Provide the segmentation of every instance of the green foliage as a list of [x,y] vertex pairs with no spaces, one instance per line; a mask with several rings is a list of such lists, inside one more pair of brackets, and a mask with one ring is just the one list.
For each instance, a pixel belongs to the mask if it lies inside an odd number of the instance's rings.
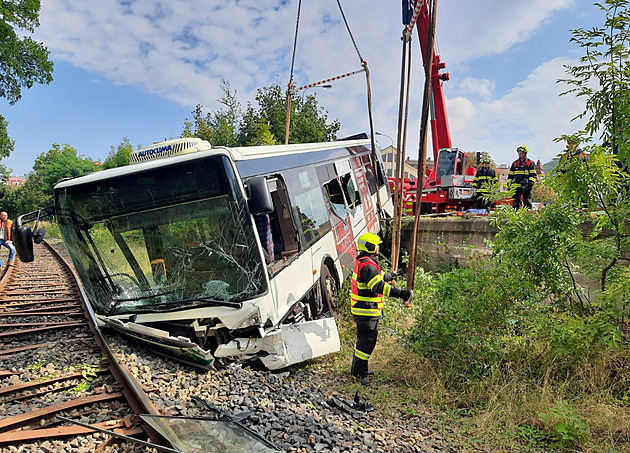
[[[204,115],[202,106],[198,104],[193,114],[193,119],[185,121],[181,137],[197,137],[207,140],[213,145],[236,146],[270,145],[284,143],[286,124],[286,96],[278,85],[258,89],[255,99],[257,104],[248,103],[243,114],[236,92],[231,92],[228,82],[222,81],[223,97],[218,101],[225,107],[220,110],[209,112]],[[318,106],[315,96],[311,95],[304,99],[297,97],[292,100],[290,143],[303,143],[329,141],[334,140],[341,124],[336,120],[328,121],[327,112]]]
[[127,165],[129,164],[129,157],[133,150],[133,147],[127,137],[124,137],[120,144],[117,147],[111,146],[110,152],[104,163],[104,169],[114,168]]
[[584,419],[577,415],[571,407],[567,403],[560,401],[553,406],[547,411],[539,414],[539,420],[545,424],[550,432],[554,439],[553,446],[564,448],[573,448],[578,444],[587,441],[590,437],[590,430]]
[[4,157],[8,157],[14,149],[15,142],[9,137],[8,130],[8,121],[0,114],[0,158]]
[[46,47],[42,44],[34,41],[29,37],[20,38],[12,26],[20,28],[32,33],[39,24],[40,0],[28,0],[19,2],[0,2],[0,9],[0,60],[0,97],[6,98],[11,105],[21,99],[21,87],[31,88],[34,83],[49,84],[52,80],[53,63],[48,59],[49,53]]
[[[0,97],[6,98],[12,106],[21,98],[21,87],[30,88],[35,83],[49,84],[52,80],[53,63],[48,58],[48,50],[40,43],[34,41],[28,37],[20,38],[12,26],[33,32],[39,24],[38,20],[40,7],[40,0],[30,0],[18,2],[0,2],[0,62]],[[10,139],[8,132],[8,121],[0,114],[0,158],[8,157],[14,149],[15,142]]]
[[537,291],[543,297],[552,294],[565,300],[575,298],[573,283],[570,272],[569,260],[574,250],[580,247],[582,235],[578,227],[580,219],[575,210],[567,209],[560,203],[552,203],[537,213],[525,210],[515,211],[511,209],[500,211],[492,221],[500,231],[493,244],[493,256],[499,265],[503,266],[506,273],[514,273],[522,279],[518,289],[527,293]]
[[60,181],[65,178],[72,178],[84,175],[95,171],[96,167],[90,158],[79,156],[74,148],[67,144],[63,145],[63,147],[56,143],[54,143],[48,152],[40,154],[36,159],[33,167],[34,171],[34,175],[41,183],[41,190],[46,195],[52,195],[54,186]]
[[524,425],[517,428],[518,435],[530,445],[528,446],[535,448],[540,449],[547,451],[553,441],[553,436],[547,431],[540,427],[527,425]]
[[630,122],[630,88],[627,83],[627,75],[630,70],[630,16],[628,12],[630,7],[628,0],[608,0],[595,4],[605,15],[604,26],[585,30],[580,28],[572,30],[572,41],[585,51],[578,65],[565,67],[569,78],[560,80],[568,85],[569,89],[564,94],[571,94],[584,97],[586,101],[585,110],[576,118],[587,118],[586,131],[590,136],[603,131],[603,138],[619,156],[624,163],[630,162],[630,132],[622,127]]
[[45,367],[47,363],[45,360],[39,360],[29,365],[28,364],[26,368],[34,372],[38,372],[39,371]]
[[[436,359],[450,377],[451,385],[460,386],[472,379],[478,379],[491,374],[503,363],[526,353],[531,347],[527,338],[520,335],[520,331],[527,323],[526,316],[533,314],[528,297],[532,292],[519,286],[519,278],[515,275],[500,275],[490,263],[479,262],[473,267],[457,268],[434,278],[433,297],[427,297],[422,303],[409,337],[415,347],[422,355]],[[432,294],[425,287],[424,294]]]

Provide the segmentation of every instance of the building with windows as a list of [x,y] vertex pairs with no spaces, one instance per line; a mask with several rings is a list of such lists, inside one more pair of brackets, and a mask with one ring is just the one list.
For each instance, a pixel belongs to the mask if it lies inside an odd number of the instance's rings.
[[[389,146],[381,150],[381,151],[385,172],[388,177],[394,177],[397,156],[398,152],[396,148],[392,146]],[[411,180],[416,180],[418,173],[418,160],[413,160],[407,157],[404,167],[404,178],[408,178]],[[433,165],[433,161],[428,159],[425,163],[425,169],[428,170],[432,169]]]

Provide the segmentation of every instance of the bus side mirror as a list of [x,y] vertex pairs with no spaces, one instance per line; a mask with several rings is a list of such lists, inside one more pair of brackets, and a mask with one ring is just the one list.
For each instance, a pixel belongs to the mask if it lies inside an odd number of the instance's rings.
[[271,195],[265,178],[261,176],[251,177],[247,182],[248,186],[249,198],[248,203],[251,214],[266,214],[274,212],[274,207]]
[[20,261],[25,262],[30,262],[34,261],[33,246],[33,234],[31,228],[23,225],[21,225],[21,215],[13,225],[12,232],[12,237],[15,248]]
[[[14,245],[20,261],[25,262],[34,262],[33,243],[39,244],[44,240],[46,229],[42,228],[38,228],[40,215],[43,212],[50,215],[48,211],[37,211],[37,217],[36,228],[34,231],[29,227],[22,224],[22,220],[25,216],[29,216],[34,213],[24,214],[19,216],[14,223],[12,229],[12,237]],[[29,222],[33,220],[29,218]]]
[[46,229],[41,228],[39,229],[34,231],[33,234],[33,240],[35,244],[39,244],[44,240],[46,232]]

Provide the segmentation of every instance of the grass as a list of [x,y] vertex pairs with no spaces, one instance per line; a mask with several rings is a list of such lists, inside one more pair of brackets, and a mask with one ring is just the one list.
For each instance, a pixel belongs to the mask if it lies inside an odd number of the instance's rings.
[[[394,299],[386,305],[390,312],[382,321],[377,346],[370,360],[370,368],[378,372],[373,385],[368,391],[352,381],[349,374],[355,340],[356,330],[349,314],[348,302],[341,295],[341,314],[338,320],[341,342],[341,352],[311,361],[308,366],[330,374],[332,389],[348,397],[359,391],[383,414],[414,415],[427,412],[440,415],[433,417],[445,437],[457,445],[461,451],[523,452],[528,453],[579,451],[597,453],[630,452],[630,372],[623,357],[603,354],[578,370],[575,374],[558,379],[552,368],[543,379],[532,379],[527,376],[527,369],[498,370],[484,379],[457,386],[451,385],[447,367],[443,364],[418,355],[405,340],[405,329],[412,325],[417,306],[410,310],[399,307]],[[349,293],[347,285],[342,288],[342,293]]]

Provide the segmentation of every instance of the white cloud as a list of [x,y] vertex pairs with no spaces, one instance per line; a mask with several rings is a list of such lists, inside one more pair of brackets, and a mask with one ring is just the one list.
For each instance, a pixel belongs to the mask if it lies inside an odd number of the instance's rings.
[[480,1],[460,1],[440,2],[437,34],[442,54],[448,56],[448,61],[459,64],[483,56],[502,53],[528,38],[557,11],[576,5],[576,0],[530,0],[525,2],[482,0]]
[[488,79],[480,79],[472,77],[467,77],[459,84],[459,89],[465,94],[469,94],[478,95],[484,97],[490,97],[494,94],[495,88],[495,81]]
[[561,135],[577,131],[584,124],[579,122],[570,123],[570,120],[584,109],[583,100],[568,96],[558,96],[567,87],[555,82],[564,75],[563,65],[578,63],[564,58],[557,58],[541,65],[503,97],[487,102],[478,103],[475,115],[470,115],[470,107],[461,100],[447,103],[451,115],[456,118],[461,117],[467,119],[464,124],[456,124],[457,128],[453,127],[454,145],[466,150],[484,150],[489,152],[496,161],[508,163],[516,159],[516,147],[522,143],[527,145],[531,151],[529,157],[535,160],[539,158],[546,163],[563,150],[563,144],[552,141]]
[[[206,109],[218,108],[220,79],[226,79],[244,104],[253,100],[256,89],[278,82],[283,87],[288,82],[295,28],[297,2],[282,0],[226,0],[219,2],[196,0],[144,1],[48,0],[42,3],[41,25],[36,34],[51,49],[53,58],[65,60],[76,66],[105,77],[115,84],[130,85],[188,107],[202,103]],[[551,138],[576,128],[567,122],[576,112],[576,101],[556,96],[560,89],[554,82],[561,76],[561,60],[548,61],[528,76],[524,74],[508,93],[498,99],[491,69],[485,74],[472,73],[469,64],[479,57],[500,54],[523,42],[557,11],[575,6],[577,0],[532,0],[525,2],[486,0],[453,0],[440,3],[438,30],[440,53],[458,72],[457,96],[446,100],[454,145],[466,150],[485,149],[499,160],[511,160],[514,148],[521,142],[529,143],[533,157],[550,158],[555,154]],[[368,0],[344,0],[344,10],[362,56],[369,63],[375,129],[396,139],[400,83],[401,33],[402,29],[400,4]],[[303,2],[293,78],[298,86],[360,69],[360,62],[335,2]],[[341,136],[369,131],[365,73],[334,82],[332,90],[312,89],[331,117],[342,121]],[[408,136],[411,157],[416,152],[423,83],[420,54],[417,37],[413,43],[413,74]]]

